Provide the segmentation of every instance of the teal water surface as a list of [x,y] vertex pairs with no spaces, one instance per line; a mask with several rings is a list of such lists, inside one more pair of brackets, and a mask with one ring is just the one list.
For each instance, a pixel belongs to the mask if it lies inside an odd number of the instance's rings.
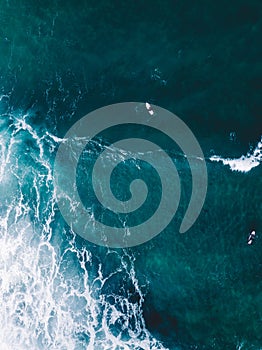
[[[262,233],[261,164],[246,173],[232,171],[228,166],[208,160],[212,153],[236,159],[256,146],[262,135],[261,109],[261,25],[262,6],[260,1],[235,0],[231,1],[142,1],[138,3],[130,1],[36,1],[0,0],[1,158],[2,162],[1,205],[1,289],[1,339],[4,349],[210,349],[262,349],[262,267],[261,239]],[[57,210],[52,190],[52,165],[59,142],[53,137],[62,138],[73,123],[94,109],[110,104],[128,101],[149,102],[170,110],[184,120],[196,136],[206,157],[209,181],[205,205],[195,225],[184,235],[179,234],[178,230],[188,203],[191,187],[190,170],[178,151],[170,150],[183,183],[182,198],[178,212],[166,230],[148,243],[125,250],[110,250],[92,245],[72,233]],[[152,205],[140,214],[140,220],[150,214],[159,198],[156,174],[145,167],[145,176],[150,183]],[[253,228],[258,234],[252,247],[247,245],[247,236]],[[137,176],[133,162],[127,172]],[[20,277],[21,265],[28,272]]]

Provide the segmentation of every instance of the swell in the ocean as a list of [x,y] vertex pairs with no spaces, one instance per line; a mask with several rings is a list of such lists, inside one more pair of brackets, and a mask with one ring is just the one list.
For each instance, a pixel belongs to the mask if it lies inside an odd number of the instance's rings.
[[128,251],[122,252],[106,249],[100,254],[96,254],[96,249],[77,243],[76,235],[65,226],[56,207],[56,196],[53,185],[52,164],[56,148],[61,140],[43,129],[30,125],[29,115],[19,111],[11,113],[2,113],[0,142],[1,172],[0,271],[0,329],[1,350],[48,349],[60,350],[101,349],[164,349],[163,345],[150,334],[146,327],[142,312],[144,296],[137,279],[134,267],[134,256]]

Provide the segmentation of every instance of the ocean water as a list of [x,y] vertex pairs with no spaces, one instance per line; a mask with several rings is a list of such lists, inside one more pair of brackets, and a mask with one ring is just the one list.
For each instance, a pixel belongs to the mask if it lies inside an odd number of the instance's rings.
[[[227,1],[146,1],[140,2],[100,1],[36,1],[0,0],[0,153],[1,161],[0,178],[1,207],[0,214],[0,350],[41,349],[67,350],[142,349],[229,349],[262,350],[262,211],[261,188],[262,183],[261,60],[261,2],[239,0]],[[196,136],[204,152],[208,173],[208,191],[204,207],[194,226],[185,234],[179,234],[179,227],[186,209],[191,189],[190,168],[177,148],[169,150],[182,180],[182,189],[180,205],[175,217],[167,228],[151,241],[133,248],[115,249],[97,246],[82,239],[69,228],[58,209],[54,187],[53,169],[56,152],[69,128],[90,111],[114,103],[127,101],[149,102],[170,110],[184,120]],[[140,214],[140,220],[154,209],[154,203],[159,196],[155,182],[157,176],[152,169],[145,168],[145,177],[152,192],[152,206]],[[257,234],[253,245],[247,245],[247,237],[254,228]],[[109,139],[101,137],[93,146],[93,153]],[[128,172],[136,174],[136,164],[131,163]]]

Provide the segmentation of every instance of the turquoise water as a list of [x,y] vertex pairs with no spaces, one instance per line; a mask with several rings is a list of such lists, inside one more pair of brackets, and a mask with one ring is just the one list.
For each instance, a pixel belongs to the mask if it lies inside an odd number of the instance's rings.
[[[0,1],[0,67],[1,159],[0,308],[0,335],[1,349],[175,349],[262,349],[262,273],[261,235],[262,229],[261,164],[246,172],[233,171],[221,162],[209,161],[212,155],[235,159],[254,151],[262,135],[261,110],[261,7],[260,1],[180,2],[167,1],[135,2],[79,1],[21,2],[17,1]],[[178,232],[190,195],[191,177],[188,166],[177,149],[169,149],[183,183],[180,207],[173,221],[159,236],[140,246],[123,250],[98,247],[81,239],[70,230],[58,210],[53,185],[53,161],[61,139],[74,122],[96,108],[123,101],[147,101],[170,110],[186,122],[198,139],[206,158],[209,178],[206,202],[199,218],[191,230],[181,236]],[[144,178],[148,180],[154,204],[160,194],[155,189],[158,175],[144,165]],[[252,229],[256,229],[257,237],[252,247],[247,245],[247,236]],[[140,214],[140,221],[154,210],[153,205]],[[136,176],[136,169],[131,162],[127,173]],[[98,143],[91,151],[95,154],[96,149],[103,146]],[[90,202],[83,189],[83,199]],[[124,134],[122,129],[115,137]],[[119,188],[120,196],[126,194]]]

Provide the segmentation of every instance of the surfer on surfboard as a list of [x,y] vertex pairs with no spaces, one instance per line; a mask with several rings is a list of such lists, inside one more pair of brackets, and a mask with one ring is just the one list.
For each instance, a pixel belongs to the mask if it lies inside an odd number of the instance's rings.
[[254,239],[255,239],[256,233],[254,229],[249,235],[247,242],[248,245],[251,245],[252,244]]

